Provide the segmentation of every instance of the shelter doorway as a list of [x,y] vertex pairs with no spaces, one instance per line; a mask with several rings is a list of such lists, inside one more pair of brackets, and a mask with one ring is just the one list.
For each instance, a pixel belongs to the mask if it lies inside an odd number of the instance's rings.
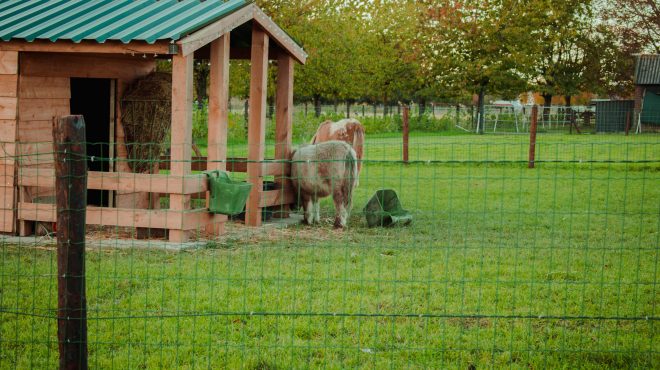
[[[70,83],[71,88],[70,111],[72,115],[84,115],[86,135],[87,166],[89,171],[107,172],[112,171],[109,159],[114,157],[113,149],[114,135],[114,113],[115,109],[114,88],[114,80],[94,78],[71,78]],[[87,190],[87,205],[108,207],[112,205],[112,193],[106,190]]]

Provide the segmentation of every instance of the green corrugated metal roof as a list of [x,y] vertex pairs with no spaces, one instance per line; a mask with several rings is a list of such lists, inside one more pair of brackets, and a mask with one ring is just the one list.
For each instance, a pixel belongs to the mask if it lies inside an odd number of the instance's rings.
[[634,79],[634,83],[638,85],[660,85],[660,54],[652,54],[650,55],[638,55],[636,58],[636,62]]
[[0,39],[7,41],[15,39],[22,39],[30,42],[39,39],[46,39],[51,41],[66,40],[77,42],[84,40],[92,40],[102,43],[108,40],[118,40],[124,43],[135,41],[144,41],[151,43],[161,40],[177,40],[250,4],[252,0],[208,0],[204,1],[196,0],[61,0],[0,0]]

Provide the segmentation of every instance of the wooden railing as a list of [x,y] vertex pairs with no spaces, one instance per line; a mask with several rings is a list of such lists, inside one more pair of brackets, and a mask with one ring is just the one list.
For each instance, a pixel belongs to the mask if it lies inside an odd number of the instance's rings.
[[[296,200],[288,182],[285,182],[285,190],[279,189],[273,190],[261,191],[260,207],[266,207],[287,204],[291,204]],[[287,161],[269,160],[265,160],[261,162],[261,176],[288,176],[290,172],[290,165]],[[246,158],[227,158],[226,163],[227,171],[232,172],[246,173],[248,162]],[[193,171],[205,171],[207,167],[207,157],[198,157],[192,157],[191,167]],[[167,171],[170,167],[170,156],[162,156],[160,162],[159,168]],[[202,194],[197,194],[192,196],[198,198],[205,196]]]
[[[212,222],[226,222],[227,216],[210,214],[207,209],[194,209],[183,211],[152,209],[101,207],[87,206],[87,224],[98,225],[187,230],[194,230]],[[102,172],[88,171],[87,189],[117,191],[126,193],[141,192],[165,195],[172,194],[189,195],[193,198],[205,198],[208,187],[205,174],[197,173],[182,177],[165,174],[145,174],[122,172]],[[55,174],[53,168],[19,168],[17,184],[20,188],[30,187],[42,189],[55,189]],[[24,221],[56,222],[55,204],[32,203],[22,199],[18,204],[18,219]],[[284,189],[261,191],[259,207],[265,207],[290,204],[296,200],[287,181]],[[287,163],[273,160],[262,162],[262,176],[287,176],[291,166]],[[229,172],[247,172],[247,160],[243,158],[231,158],[226,161]],[[191,165],[193,171],[206,171],[206,157],[193,157]],[[169,157],[161,157],[160,169],[170,169]]]
[[[178,211],[150,209],[100,207],[87,206],[87,224],[100,225],[189,230],[193,230],[210,222],[226,222],[227,216],[209,214],[206,209],[193,209],[182,212]],[[183,177],[176,177],[164,174],[141,174],[121,172],[99,172],[89,171],[87,185],[88,189],[128,192],[142,192],[168,194],[182,194],[187,195],[204,194],[208,188],[205,174],[195,174]],[[55,178],[54,169],[40,168],[19,168],[18,187],[55,188]],[[20,201],[18,205],[18,219],[29,221],[55,222],[56,218],[55,204],[43,204]]]
[[[143,174],[123,172],[102,172],[88,171],[87,189],[106,190],[128,192],[172,193],[188,195],[208,191],[206,177],[204,174],[194,174],[183,177],[175,176],[164,174]],[[25,186],[54,188],[55,184],[55,177],[53,169],[41,168],[19,168],[19,173],[18,186]]]

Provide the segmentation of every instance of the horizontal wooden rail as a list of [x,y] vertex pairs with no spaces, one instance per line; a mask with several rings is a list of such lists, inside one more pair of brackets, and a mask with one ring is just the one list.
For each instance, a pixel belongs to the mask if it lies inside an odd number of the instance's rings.
[[[261,176],[287,176],[290,172],[290,165],[287,161],[273,160],[263,160],[262,165]],[[227,171],[243,173],[247,172],[247,164],[248,162],[246,158],[227,158],[226,163]],[[192,171],[205,171],[207,167],[207,157],[192,157],[191,164]],[[162,156],[160,159],[159,169],[166,170],[170,169],[170,156]]]
[[[207,157],[203,156],[195,156],[191,158],[191,171],[205,171],[207,168]],[[170,170],[171,166],[170,165],[171,163],[170,156],[161,156],[159,162],[159,169],[164,170]]]
[[[219,223],[227,221],[227,216],[210,214],[207,209],[199,209],[184,211],[135,209],[114,208],[87,206],[86,224],[96,225],[130,227],[154,228],[165,229],[196,230],[209,223]],[[22,220],[48,222],[56,222],[56,209],[55,204],[18,203],[18,218]]]
[[[193,194],[208,191],[206,175],[202,174],[194,174],[181,177],[165,174],[142,174],[123,172],[100,172],[90,171],[88,174],[88,181],[87,185],[88,189],[121,191],[126,192],[149,192],[183,194]],[[54,170],[43,168],[20,168],[19,173],[18,186],[46,187],[53,188],[55,183]]]
[[277,190],[263,191],[261,193],[261,197],[259,207],[268,207],[273,206],[286,205],[294,203],[295,199],[295,195],[292,191],[287,189],[283,190],[278,188]]

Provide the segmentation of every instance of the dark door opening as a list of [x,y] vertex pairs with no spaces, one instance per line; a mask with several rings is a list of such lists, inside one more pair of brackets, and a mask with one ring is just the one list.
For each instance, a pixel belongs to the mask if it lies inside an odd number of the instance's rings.
[[[89,171],[109,172],[109,167],[111,118],[111,86],[112,80],[108,79],[82,78],[71,78],[70,84],[71,88],[70,110],[72,115],[84,115],[86,135],[87,164]],[[97,206],[109,206],[109,192],[105,190],[87,190],[87,204]]]

